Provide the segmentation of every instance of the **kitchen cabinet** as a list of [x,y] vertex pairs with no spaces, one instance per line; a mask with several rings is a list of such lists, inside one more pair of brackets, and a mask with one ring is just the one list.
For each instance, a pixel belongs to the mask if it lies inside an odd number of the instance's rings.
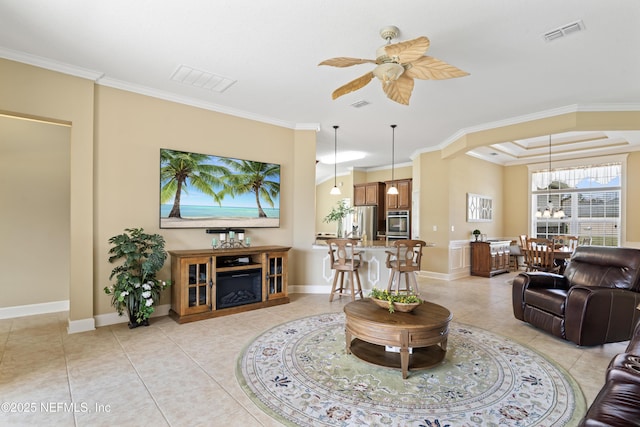
[[411,210],[412,179],[399,179],[401,180],[387,181],[385,182],[387,191],[394,183],[398,191],[397,195],[386,194],[386,210]]
[[354,184],[354,206],[369,206],[373,205],[381,207],[384,200],[385,190],[385,185],[381,182],[370,182],[372,183],[358,184]]

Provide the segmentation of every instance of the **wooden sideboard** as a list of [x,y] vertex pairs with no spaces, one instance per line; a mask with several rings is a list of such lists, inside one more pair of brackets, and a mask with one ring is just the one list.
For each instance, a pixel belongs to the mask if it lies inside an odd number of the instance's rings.
[[172,301],[169,315],[179,323],[183,323],[256,309],[288,303],[289,299],[287,289],[287,264],[289,247],[279,246],[258,246],[242,248],[220,249],[186,250],[169,251],[171,258]]
[[471,275],[487,277],[491,277],[496,274],[505,273],[509,271],[510,240],[501,241],[496,240],[484,242],[478,241],[471,242],[471,254],[470,258],[471,262]]

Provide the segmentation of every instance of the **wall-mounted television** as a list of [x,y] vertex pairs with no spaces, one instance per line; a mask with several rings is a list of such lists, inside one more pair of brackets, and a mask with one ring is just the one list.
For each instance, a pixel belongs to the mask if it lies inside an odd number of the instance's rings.
[[259,228],[280,226],[280,165],[278,164],[166,149],[160,149],[160,228]]

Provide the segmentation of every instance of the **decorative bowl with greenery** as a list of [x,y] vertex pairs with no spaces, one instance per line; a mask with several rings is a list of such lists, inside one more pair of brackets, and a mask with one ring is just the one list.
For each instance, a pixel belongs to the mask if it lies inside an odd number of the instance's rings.
[[122,264],[113,269],[109,279],[116,278],[116,284],[104,288],[105,293],[112,296],[111,302],[121,316],[126,309],[129,316],[129,328],[133,328],[141,325],[148,326],[148,319],[154,311],[154,304],[159,300],[160,292],[171,284],[156,278],[157,272],[162,268],[167,257],[167,253],[164,249],[165,242],[163,237],[158,234],[146,234],[142,228],[125,229],[125,233],[110,238],[108,242],[114,246],[109,251],[109,262],[111,263],[122,260]]
[[472,232],[472,233],[474,236],[476,241],[478,240],[480,235],[481,235],[481,231],[478,229],[474,229]]
[[418,295],[411,293],[394,293],[387,290],[381,290],[374,287],[368,296],[378,305],[384,308],[388,308],[389,312],[393,313],[397,310],[406,312],[412,310],[424,302]]
[[343,200],[339,200],[335,206],[331,208],[331,210],[328,215],[323,218],[323,222],[328,223],[335,222],[339,223],[337,225],[338,228],[337,235],[338,238],[342,238],[342,223],[344,218],[349,214],[354,212],[354,208],[347,205],[347,203]]

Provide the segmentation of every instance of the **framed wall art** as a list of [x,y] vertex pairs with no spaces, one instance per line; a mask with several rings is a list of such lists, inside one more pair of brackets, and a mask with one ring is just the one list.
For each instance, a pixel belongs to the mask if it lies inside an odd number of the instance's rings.
[[467,222],[489,222],[493,221],[493,202],[491,197],[471,193],[467,193]]

